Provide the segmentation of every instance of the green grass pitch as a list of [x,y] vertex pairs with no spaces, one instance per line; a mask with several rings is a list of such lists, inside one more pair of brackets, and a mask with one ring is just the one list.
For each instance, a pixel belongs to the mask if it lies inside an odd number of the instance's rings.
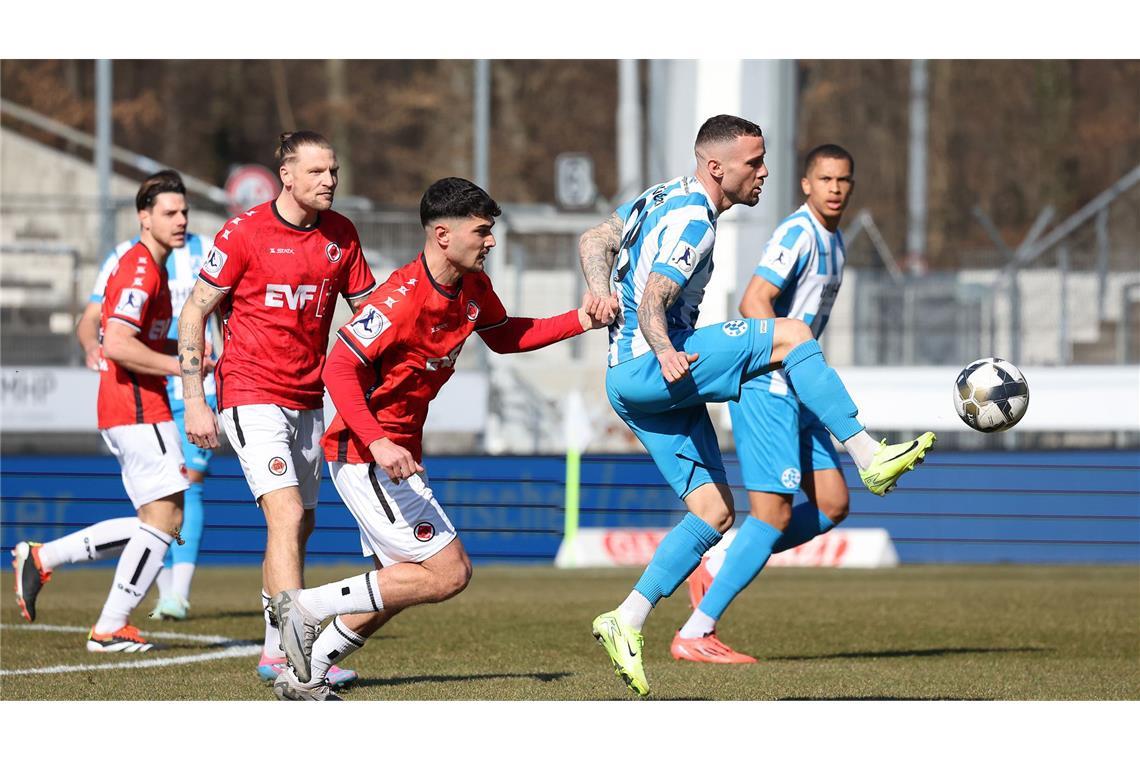
[[[667,648],[689,610],[684,586],[662,603],[647,624],[645,661],[654,700],[1140,700],[1140,569],[1135,566],[907,566],[887,571],[770,569],[743,593],[722,621],[719,634],[728,643],[761,659],[752,666],[725,666],[673,661]],[[470,588],[447,603],[405,610],[345,664],[361,672],[360,684],[343,693],[350,700],[636,700],[615,677],[605,655],[589,634],[592,617],[620,603],[639,576],[634,569],[564,571],[544,566],[477,566]],[[227,653],[226,646],[171,640],[168,648],[143,655],[99,655],[86,653],[83,633],[31,629],[20,617],[12,593],[12,573],[3,573],[0,695],[6,700],[273,700],[272,692],[255,678],[255,654],[145,668],[72,671],[68,668]],[[191,619],[181,623],[148,621],[154,594],[142,603],[132,622],[145,631],[221,636],[245,643],[260,641],[259,568],[202,568],[195,577]],[[87,628],[96,619],[112,574],[110,567],[59,571],[40,597],[37,625]],[[361,572],[363,566],[317,567],[308,572],[310,585]],[[21,675],[9,672],[53,667],[58,672]]]

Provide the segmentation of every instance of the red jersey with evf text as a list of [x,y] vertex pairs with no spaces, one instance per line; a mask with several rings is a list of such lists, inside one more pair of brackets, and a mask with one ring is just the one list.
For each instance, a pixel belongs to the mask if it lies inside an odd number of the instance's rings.
[[273,404],[292,409],[321,409],[324,391],[321,378],[337,293],[348,299],[362,298],[375,288],[375,280],[364,258],[356,229],[348,219],[334,211],[322,211],[313,227],[300,228],[282,219],[272,201],[252,208],[227,222],[204,260],[199,279],[229,295],[222,311],[224,350],[216,372],[218,409],[247,404]]
[[[168,354],[168,332],[172,318],[171,299],[165,267],[158,265],[145,245],[140,242],[123,254],[107,281],[102,304],[100,331],[101,339],[112,322],[125,324],[137,331],[136,337],[150,349]],[[172,420],[164,376],[132,372],[104,356],[102,360],[97,406],[98,427],[104,429],[123,425],[156,423]]]
[[[389,440],[407,449],[417,461],[422,461],[422,433],[430,402],[455,371],[454,366],[465,341],[473,332],[506,324],[507,315],[486,274],[480,272],[463,275],[456,287],[447,288],[432,280],[422,255],[394,272],[366,301],[350,322],[338,331],[337,336],[362,364],[374,366],[375,383],[364,395],[368,406]],[[326,460],[355,463],[374,461],[367,445],[349,430],[340,414],[335,415],[322,440]]]

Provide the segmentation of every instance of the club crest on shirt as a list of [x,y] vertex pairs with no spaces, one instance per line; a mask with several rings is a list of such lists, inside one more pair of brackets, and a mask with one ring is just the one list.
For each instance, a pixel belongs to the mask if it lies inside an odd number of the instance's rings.
[[801,481],[801,473],[797,468],[789,467],[784,470],[781,476],[781,484],[788,488],[798,488]]
[[477,320],[480,313],[479,305],[473,300],[469,300],[466,305],[466,316],[468,320],[473,322]]
[[351,331],[363,346],[368,346],[388,328],[391,324],[390,320],[372,304],[368,304],[349,325]]
[[695,251],[691,248],[687,246],[683,246],[680,251],[673,255],[670,259],[669,264],[688,276],[693,272],[697,263],[698,257]]
[[748,324],[745,320],[734,320],[723,323],[722,329],[725,334],[731,337],[737,337],[747,332]]
[[281,476],[285,474],[288,468],[285,460],[279,456],[273,456],[268,463],[268,468],[270,473],[276,476]]
[[206,256],[203,262],[203,270],[207,273],[214,276],[218,275],[223,268],[228,257],[225,253],[215,246],[210,251]]
[[115,308],[114,313],[121,316],[127,317],[136,321],[141,321],[141,316],[143,307],[148,297],[147,292],[143,290],[134,288],[126,288],[120,292],[119,301]]
[[426,542],[431,540],[435,535],[435,528],[431,523],[426,521],[415,524],[414,533],[416,539],[421,542]]
[[335,263],[341,259],[342,254],[341,250],[336,242],[331,242],[326,246],[325,251],[326,255],[330,262]]

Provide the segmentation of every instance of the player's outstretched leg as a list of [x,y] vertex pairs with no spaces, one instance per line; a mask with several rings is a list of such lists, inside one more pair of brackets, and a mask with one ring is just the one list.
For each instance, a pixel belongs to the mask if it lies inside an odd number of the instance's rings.
[[[89,652],[114,652],[135,653],[149,651],[154,646],[141,636],[137,628],[128,624],[129,616],[154,582],[173,537],[153,526],[140,521],[123,551],[116,569],[111,589],[99,618],[90,631],[86,647]],[[177,498],[178,507],[181,500]]]
[[838,440],[842,441],[855,461],[864,483],[871,492],[881,496],[893,489],[901,476],[921,462],[937,440],[933,432],[928,432],[911,441],[888,446],[885,440],[878,444],[871,438],[857,418],[858,410],[838,375],[826,362],[818,342],[813,338],[809,327],[800,320],[776,319],[773,357],[782,357],[782,365],[797,396],[803,405],[817,416]]

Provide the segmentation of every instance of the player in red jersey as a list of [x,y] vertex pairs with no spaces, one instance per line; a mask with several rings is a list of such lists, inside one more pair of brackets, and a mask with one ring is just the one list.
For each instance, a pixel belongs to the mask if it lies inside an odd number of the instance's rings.
[[[312,589],[292,589],[275,595],[273,602],[291,668],[278,676],[273,688],[280,700],[333,700],[324,677],[331,664],[362,647],[366,639],[399,610],[415,605],[443,601],[465,589],[471,574],[471,563],[449,519],[431,493],[422,466],[422,432],[430,402],[454,372],[454,364],[467,338],[476,332],[491,349],[500,353],[534,350],[606,324],[587,315],[597,299],[588,294],[581,308],[547,319],[509,318],[483,269],[486,256],[495,243],[491,228],[501,209],[489,195],[466,179],[448,178],[432,184],[421,200],[420,213],[427,237],[422,254],[392,274],[341,329],[324,371],[325,382],[338,411],[322,441],[335,487],[359,524],[364,555],[373,557],[375,571]],[[368,614],[362,625],[353,623],[359,612]],[[332,623],[320,632],[321,621],[333,616]],[[320,646],[327,640],[336,645],[331,651]]]
[[266,604],[273,593],[301,585],[305,544],[313,529],[321,473],[320,438],[324,430],[322,372],[336,295],[341,293],[355,310],[376,285],[364,257],[356,230],[347,218],[331,210],[339,168],[331,145],[319,134],[304,131],[283,134],[276,152],[283,189],[276,200],[254,207],[230,220],[217,235],[179,320],[179,357],[184,385],[186,434],[191,443],[206,448],[217,447],[218,425],[203,396],[199,367],[202,360],[204,319],[222,303],[224,351],[216,374],[218,408],[229,439],[239,457],[245,476],[267,522],[267,540],[263,568],[266,639],[258,675],[272,679],[285,664],[277,629]]
[[[171,541],[175,539],[182,522],[183,492],[189,488],[179,437],[166,393],[165,376],[179,372],[167,335],[172,317],[165,262],[172,250],[185,244],[188,211],[183,183],[177,172],[163,171],[146,178],[135,195],[141,230],[140,241],[123,255],[106,283],[100,325],[102,352],[97,408],[98,425],[104,439],[121,466],[124,487],[137,512],[138,521],[108,521],[44,545],[20,542],[14,550],[18,602],[29,621],[35,618],[35,597],[57,565],[88,558],[92,551],[109,555],[122,548],[108,598],[85,644],[90,652],[143,652],[153,648],[127,620],[155,580]],[[73,545],[93,537],[89,532],[114,523],[115,541],[83,550]]]

